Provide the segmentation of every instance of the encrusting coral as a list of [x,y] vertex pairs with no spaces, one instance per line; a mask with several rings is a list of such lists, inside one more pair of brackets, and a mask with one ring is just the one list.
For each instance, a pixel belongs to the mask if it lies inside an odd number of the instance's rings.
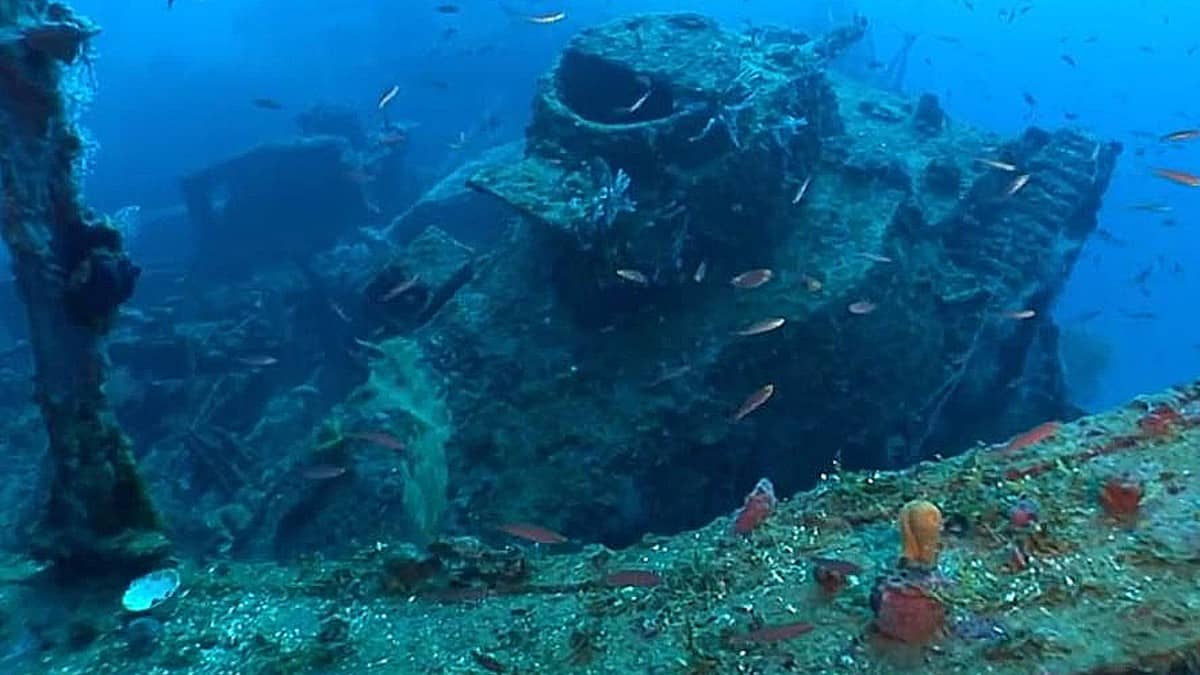
[[940,509],[929,501],[913,500],[903,505],[898,518],[902,549],[897,572],[877,580],[871,595],[871,606],[875,616],[873,627],[883,637],[909,644],[924,644],[935,638],[941,631],[945,622],[946,612],[944,605],[932,591],[941,582],[935,570],[940,544],[942,517]]

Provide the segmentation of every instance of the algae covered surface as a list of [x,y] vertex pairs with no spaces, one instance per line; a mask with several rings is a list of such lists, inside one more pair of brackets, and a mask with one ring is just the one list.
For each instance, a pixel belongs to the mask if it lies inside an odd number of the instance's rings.
[[[69,656],[43,656],[48,673],[283,672],[736,673],[817,672],[1060,673],[1183,672],[1200,657],[1197,582],[1200,566],[1200,479],[1191,468],[1200,445],[1200,383],[1102,415],[1041,427],[1008,442],[894,472],[840,472],[835,465],[817,488],[785,500],[746,536],[734,533],[730,517],[673,537],[650,536],[621,552],[579,542],[528,546],[497,531],[434,541],[426,552],[384,540],[364,545],[360,552],[341,561],[308,558],[291,567],[233,561],[183,566],[183,590],[148,615],[161,624],[159,644],[147,653],[135,653],[116,598],[97,594],[91,601],[95,642]],[[895,573],[901,543],[895,520],[902,504],[924,498],[940,507],[944,523],[932,594],[945,608],[945,624],[926,644],[905,644],[886,638],[874,628],[869,596],[878,579]],[[845,586],[831,592],[814,583],[814,559],[837,559],[857,566]],[[37,590],[8,585],[6,602]],[[1133,502],[1116,500],[1118,487],[1136,488]],[[763,628],[809,624],[781,635]]]

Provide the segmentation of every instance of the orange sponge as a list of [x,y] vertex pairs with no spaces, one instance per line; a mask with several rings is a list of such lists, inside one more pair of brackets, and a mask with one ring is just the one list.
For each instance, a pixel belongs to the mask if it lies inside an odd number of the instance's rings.
[[917,565],[931,568],[935,566],[940,545],[940,537],[942,525],[942,516],[940,511],[933,503],[923,500],[913,500],[904,505],[899,515],[899,526],[901,537],[901,558],[904,563]]

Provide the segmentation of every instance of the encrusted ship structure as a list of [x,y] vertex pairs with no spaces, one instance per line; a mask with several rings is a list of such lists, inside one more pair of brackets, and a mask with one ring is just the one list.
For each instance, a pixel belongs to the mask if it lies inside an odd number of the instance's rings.
[[[949,120],[932,95],[909,100],[832,73],[828,64],[867,30],[861,20],[820,37],[766,27],[735,33],[698,14],[637,15],[580,32],[539,84],[525,140],[484,152],[414,198],[403,152],[407,129],[364,130],[345,110],[315,109],[300,117],[298,138],[252,149],[183,178],[184,209],[134,241],[82,205],[74,178],[80,147],[63,77],[97,29],[58,3],[0,1],[0,79],[38,95],[0,103],[0,129],[18,141],[0,157],[3,227],[28,317],[0,317],[23,342],[0,352],[0,436],[14,479],[0,486],[5,547],[25,553],[4,566],[6,606],[51,607],[47,582],[84,581],[73,616],[4,617],[0,664],[41,658],[70,673],[190,668],[191,672],[896,672],[897,667],[942,672],[1167,672],[1197,658],[1192,588],[1200,549],[1193,473],[1200,412],[1194,385],[1098,417],[1082,417],[1065,396],[1053,304],[1088,236],[1121,147],[1077,129],[1034,129],[1008,139]],[[117,586],[164,562],[169,535],[181,564],[119,610]],[[186,220],[191,248],[171,262],[170,238]],[[139,245],[169,267],[138,272]],[[26,402],[32,374],[42,417]],[[39,482],[48,440],[51,480]]]
[[[470,283],[413,335],[437,371],[447,376],[447,404],[457,422],[453,440],[467,467],[486,467],[490,494],[472,497],[473,510],[501,520],[527,514],[532,503],[546,522],[618,543],[623,533],[696,525],[766,474],[786,493],[809,484],[837,454],[847,466],[899,466],[1073,413],[1063,395],[1054,323],[1010,318],[1047,312],[1090,231],[1119,148],[1076,131],[1031,130],[1011,141],[949,123],[931,96],[912,103],[830,75],[821,64],[864,30],[859,24],[814,41],[786,32],[728,33],[699,15],[639,16],[582,32],[539,86],[523,160],[484,167],[469,184],[512,204],[523,217],[512,239],[493,248]],[[768,384],[775,394],[760,411],[733,422],[742,400]],[[766,269],[770,282],[751,290],[732,280],[746,271]],[[784,319],[777,331],[747,336],[756,322]],[[978,159],[1013,165],[1018,171],[1000,171]]]

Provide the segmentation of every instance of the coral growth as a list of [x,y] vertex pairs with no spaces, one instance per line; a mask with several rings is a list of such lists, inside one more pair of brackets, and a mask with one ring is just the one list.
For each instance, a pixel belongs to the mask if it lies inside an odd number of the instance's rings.
[[1170,405],[1164,403],[1154,407],[1138,420],[1138,426],[1144,436],[1153,439],[1162,439],[1172,436],[1183,425],[1184,417]]
[[829,595],[835,595],[848,584],[849,577],[861,573],[861,567],[851,562],[837,559],[821,558],[813,558],[813,573],[814,579],[822,590]]
[[934,570],[937,563],[943,521],[941,512],[937,506],[926,500],[912,500],[905,504],[899,513],[898,524],[901,536],[901,556],[897,573],[877,580],[870,597],[871,607],[875,615],[873,626],[882,636],[909,644],[926,644],[940,632],[945,622],[945,606],[930,591],[938,579]]
[[936,566],[939,548],[942,525],[941,511],[932,503],[924,500],[913,500],[904,505],[901,510],[898,522],[901,536],[901,565],[931,568]]
[[381,343],[380,357],[372,361],[373,368],[368,382],[351,396],[357,413],[378,420],[387,420],[386,427],[395,428],[405,444],[404,460],[395,464],[394,471],[400,476],[402,497],[407,525],[418,540],[432,537],[439,526],[445,509],[448,484],[448,471],[445,444],[451,430],[451,423],[443,402],[442,393],[423,365],[419,348],[409,340],[399,338]]
[[944,605],[930,593],[926,582],[901,576],[882,579],[877,585],[872,595],[872,607],[875,612],[874,628],[883,636],[910,644],[926,644],[937,636],[945,623],[946,613]]
[[766,478],[761,478],[745,499],[743,506],[735,513],[732,528],[733,532],[743,535],[748,534],[757,528],[775,509],[777,501],[771,481]]
[[1137,514],[1143,493],[1142,481],[1134,475],[1121,475],[1108,478],[1103,484],[1100,491],[1099,500],[1106,513],[1112,517],[1122,519],[1131,517]]
[[632,213],[636,211],[636,203],[630,196],[631,180],[628,174],[620,168],[614,173],[605,161],[597,159],[595,170],[596,178],[600,185],[598,192],[594,195],[588,207],[589,218],[593,225],[604,231],[611,229],[619,215],[626,212]]
[[1013,506],[1009,513],[1010,523],[1017,528],[1025,528],[1037,522],[1039,515],[1039,508],[1036,501],[1028,498],[1022,498]]

